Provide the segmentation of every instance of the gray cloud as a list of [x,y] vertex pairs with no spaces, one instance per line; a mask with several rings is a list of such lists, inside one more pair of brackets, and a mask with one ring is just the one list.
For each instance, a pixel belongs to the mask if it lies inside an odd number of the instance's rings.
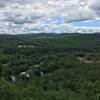
[[[37,2],[41,2],[41,0],[0,0],[0,2],[5,3],[11,4],[15,3],[24,4],[31,3],[29,4]],[[42,0],[42,2],[45,2],[49,0],[47,0]]]
[[90,6],[92,10],[93,9],[100,17],[100,0],[93,0],[93,2]]

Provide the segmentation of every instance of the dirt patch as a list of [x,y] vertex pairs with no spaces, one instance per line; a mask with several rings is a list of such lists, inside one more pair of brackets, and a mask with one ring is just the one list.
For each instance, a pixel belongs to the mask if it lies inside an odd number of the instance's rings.
[[100,61],[88,60],[84,57],[78,57],[77,57],[79,61],[80,59],[80,62],[85,63],[96,63]]

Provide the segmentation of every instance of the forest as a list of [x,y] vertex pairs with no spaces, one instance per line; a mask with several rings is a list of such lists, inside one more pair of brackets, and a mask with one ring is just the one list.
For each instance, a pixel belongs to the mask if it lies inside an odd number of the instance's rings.
[[32,34],[10,35],[0,35],[0,100],[100,100],[100,35],[95,33],[96,34],[80,34],[76,33],[68,34],[52,34],[42,33],[40,34]]

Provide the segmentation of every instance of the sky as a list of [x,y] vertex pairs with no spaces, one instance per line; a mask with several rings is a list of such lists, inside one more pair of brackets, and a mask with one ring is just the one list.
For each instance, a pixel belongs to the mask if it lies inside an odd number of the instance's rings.
[[41,32],[48,33],[88,33],[100,33],[100,0],[0,0],[0,34],[17,34],[36,33],[43,33]]

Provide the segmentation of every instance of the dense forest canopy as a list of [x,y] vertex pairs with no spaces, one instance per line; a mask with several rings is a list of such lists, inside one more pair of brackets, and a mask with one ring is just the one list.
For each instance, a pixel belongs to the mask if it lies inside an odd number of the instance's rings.
[[0,100],[100,100],[100,35],[98,34],[46,34],[42,33],[40,34],[35,34],[13,35],[0,35]]

